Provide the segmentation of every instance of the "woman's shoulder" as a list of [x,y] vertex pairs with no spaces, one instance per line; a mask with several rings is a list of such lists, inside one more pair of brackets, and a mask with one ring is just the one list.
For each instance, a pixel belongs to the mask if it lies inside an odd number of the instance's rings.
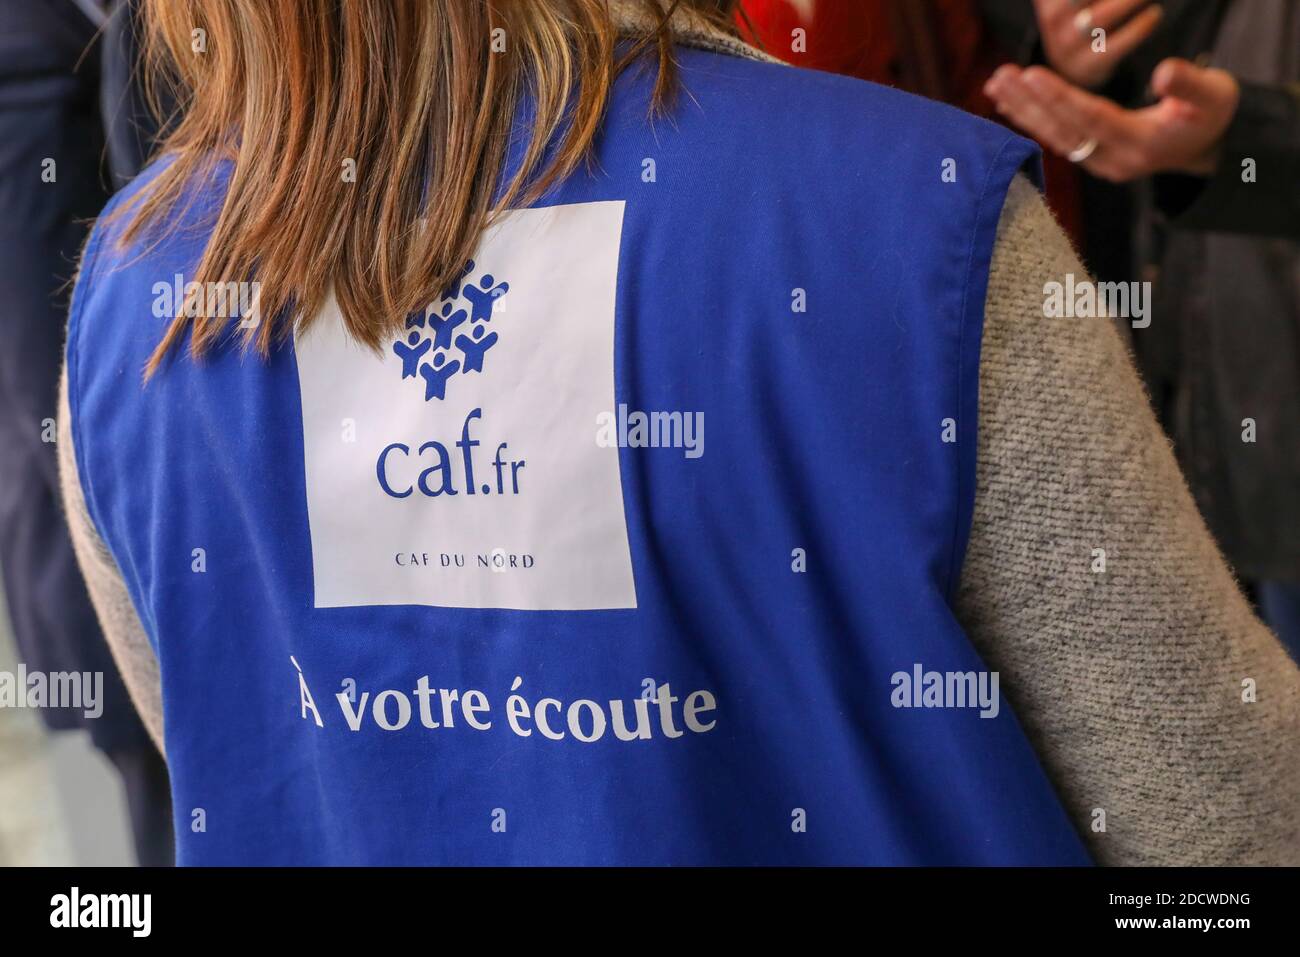
[[70,373],[75,375],[75,355],[81,342],[90,336],[92,351],[100,350],[111,340],[130,342],[156,339],[162,327],[157,318],[165,291],[170,303],[184,287],[201,258],[225,196],[231,163],[215,158],[199,173],[188,176],[177,200],[139,229],[130,228],[158,181],[171,170],[176,158],[165,154],[156,158],[111,198],[94,223],[82,252],[69,315],[67,345]]
[[884,85],[839,74],[792,66],[763,55],[747,55],[730,50],[683,47],[678,55],[684,93],[679,109],[725,107],[732,119],[750,118],[793,132],[829,131],[839,135],[911,132],[929,136],[940,135],[968,136],[983,134],[1003,141],[1009,134],[1005,127],[946,104]]
[[228,159],[216,156],[197,165],[197,171],[189,175],[176,202],[153,218],[153,224],[149,229],[139,231],[132,241],[122,246],[120,240],[126,235],[137,212],[161,178],[171,172],[178,159],[174,154],[163,153],[153,159],[131,180],[112,196],[97,218],[92,233],[91,242],[114,250],[110,255],[121,255],[124,261],[147,253],[160,238],[192,234],[197,227],[210,223],[213,213],[219,210],[227,188],[233,163]]
[[175,202],[149,218],[149,224],[137,230],[131,227],[160,179],[171,171],[177,158],[164,153],[153,160],[110,199],[95,221],[83,251],[74,292],[71,320],[74,324],[80,313],[100,308],[107,302],[115,306],[126,290],[143,283],[150,288],[159,278],[171,281],[176,273],[189,273],[199,261],[224,200],[231,168],[230,161],[216,157],[188,176]]

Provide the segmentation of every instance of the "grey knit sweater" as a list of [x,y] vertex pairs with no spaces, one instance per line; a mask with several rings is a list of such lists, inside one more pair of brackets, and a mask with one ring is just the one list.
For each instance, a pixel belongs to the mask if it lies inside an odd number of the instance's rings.
[[[1300,864],[1300,673],[1271,634],[1254,618],[1198,514],[1136,376],[1120,332],[1108,320],[1043,318],[1044,283],[1086,272],[1033,186],[1018,178],[1010,191],[999,227],[987,298],[981,372],[976,506],[957,612],[972,641],[995,671],[1069,812],[1100,862],[1114,864]],[[60,398],[59,454],[70,528],[93,601],[133,698],[160,748],[164,740],[159,668],[118,568],[87,515],[73,451],[65,381]],[[749,55],[735,43],[686,24],[685,43]]]

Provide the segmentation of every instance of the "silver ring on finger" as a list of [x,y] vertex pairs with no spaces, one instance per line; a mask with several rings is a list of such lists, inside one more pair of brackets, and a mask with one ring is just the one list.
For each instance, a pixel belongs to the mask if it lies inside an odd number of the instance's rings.
[[1097,138],[1093,137],[1089,137],[1081,143],[1075,149],[1068,153],[1067,157],[1070,162],[1076,164],[1082,163],[1091,157],[1096,151],[1099,144]]

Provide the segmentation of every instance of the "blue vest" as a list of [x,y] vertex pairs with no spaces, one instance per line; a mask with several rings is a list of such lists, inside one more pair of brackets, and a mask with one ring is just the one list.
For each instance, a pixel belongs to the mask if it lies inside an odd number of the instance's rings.
[[[683,49],[684,95],[671,121],[648,121],[649,71],[632,70],[619,81],[592,165],[490,230],[458,283],[374,355],[345,338],[332,299],[314,325],[263,361],[228,343],[198,364],[178,354],[147,387],[139,377],[207,237],[192,227],[151,251],[118,249],[115,224],[96,228],[76,291],[67,352],[76,454],[90,513],[122,571],[159,660],[181,864],[1077,864],[1088,858],[1022,729],[952,612],[973,509],[980,333],[994,232],[1012,176],[1037,162],[1032,144],[960,112],[863,82]],[[221,204],[222,180],[194,189],[193,223]],[[249,321],[254,287],[244,308],[218,313]]]

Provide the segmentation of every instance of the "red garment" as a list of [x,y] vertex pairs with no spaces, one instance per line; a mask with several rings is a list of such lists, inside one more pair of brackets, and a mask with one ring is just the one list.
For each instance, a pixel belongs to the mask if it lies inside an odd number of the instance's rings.
[[[742,6],[755,30],[746,34],[773,55],[800,66],[847,75],[879,83],[906,88],[888,0],[755,0],[743,0]],[[945,99],[975,115],[991,116],[994,108],[981,91],[984,82],[1002,60],[983,39],[983,27],[969,0],[930,0],[930,16],[941,44],[948,89],[954,92]],[[792,31],[801,27],[807,32],[806,53],[792,51]],[[812,8],[811,19],[804,21],[797,10]]]
[[[909,38],[897,36],[898,18],[892,0],[742,0],[741,32],[772,55],[798,66],[851,76],[924,94],[909,79],[909,70],[901,52]],[[991,73],[1007,59],[987,34],[973,0],[903,0],[918,6],[924,4],[942,76],[942,99],[969,112],[1000,122],[992,103],[981,91]],[[1066,161],[1045,150],[1045,172],[1049,204],[1078,245],[1082,222],[1076,170]],[[805,30],[803,52],[795,52],[793,30]],[[812,12],[806,20],[800,11]]]

